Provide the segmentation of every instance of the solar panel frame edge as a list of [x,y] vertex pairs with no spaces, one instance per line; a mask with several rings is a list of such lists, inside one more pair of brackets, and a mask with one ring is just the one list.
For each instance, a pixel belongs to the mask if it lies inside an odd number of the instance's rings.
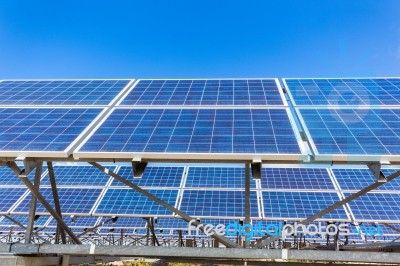
[[[400,81],[400,77],[349,77],[337,78],[339,77],[333,78],[323,78],[319,77],[321,78],[282,78],[282,81],[284,84],[290,100],[295,108],[298,107],[309,107],[314,108],[323,107],[327,108],[332,107],[330,108],[341,107],[348,107],[352,108],[356,107],[360,107],[361,106],[353,105],[321,105],[297,105],[295,100],[291,93],[290,89],[286,82],[286,80],[325,80],[323,79],[330,80],[336,80],[357,79],[399,79]],[[361,107],[380,108],[389,107],[400,107],[400,105],[362,105]]]
[[[314,107],[309,107],[303,106],[294,108],[294,112],[295,111],[307,137],[312,150],[314,154],[314,159],[317,161],[331,161],[354,162],[400,162],[400,155],[375,155],[353,154],[320,154],[316,146],[300,111],[304,109],[310,109],[314,110],[321,109],[356,109],[353,107],[346,106],[345,108],[341,107],[326,106]],[[400,107],[395,108],[388,106],[382,106],[379,108],[373,108],[364,106],[358,108],[367,109],[400,109]]]
[[[185,78],[181,79],[179,78],[171,79],[165,78],[167,79],[158,78],[156,79],[136,79],[135,85],[130,88],[126,94],[116,105],[116,107],[132,107],[132,105],[122,105],[123,100],[129,95],[131,91],[135,89],[136,85],[141,81],[158,80],[178,80],[176,81],[183,80],[274,80],[276,85],[278,89],[279,94],[283,103],[283,105],[267,105],[265,106],[278,107],[288,107],[288,104],[284,95],[283,89],[279,81],[279,78]],[[140,107],[147,107],[151,108],[153,106],[149,105],[135,105],[133,106]],[[195,107],[200,108],[203,106],[201,105],[186,105]],[[215,107],[219,105],[216,105],[212,107]],[[180,106],[182,105],[177,105]],[[250,105],[245,105],[248,106]]]

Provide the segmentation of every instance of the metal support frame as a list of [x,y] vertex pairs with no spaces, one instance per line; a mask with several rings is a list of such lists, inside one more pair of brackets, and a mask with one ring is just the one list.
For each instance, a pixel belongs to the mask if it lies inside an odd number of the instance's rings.
[[[251,215],[250,192],[250,166],[249,164],[245,164],[245,215],[244,224],[250,224],[251,222],[250,213]],[[247,249],[250,245],[250,241],[249,239],[248,241],[246,236],[245,239],[244,245]],[[245,230],[248,234],[250,232],[250,228],[247,226]]]
[[[385,184],[386,182],[382,182],[378,181],[374,183],[357,192],[352,194],[344,199],[337,202],[312,216],[301,221],[297,224],[306,224],[311,222],[336,209],[365,194],[374,189],[380,186]],[[260,247],[265,246],[274,241],[280,238],[279,236],[274,237],[270,237],[267,235],[255,241],[254,246]],[[400,170],[386,177],[387,182],[391,181],[392,180],[399,176],[400,176]]]
[[[188,222],[192,222],[193,226],[198,226],[201,231],[204,232],[204,226],[194,218],[181,211],[174,207],[170,205],[166,202],[156,197],[150,193],[134,184],[108,169],[95,162],[88,162],[92,165],[101,171],[111,176],[122,183],[138,192],[169,210],[173,212],[181,218]],[[218,240],[221,243],[230,248],[239,248],[240,246],[235,243],[227,238],[216,234],[214,230],[210,231],[215,233],[211,237]]]
[[[58,215],[62,218],[61,206],[60,206],[58,193],[57,189],[55,176],[52,162],[48,161],[47,164],[49,176],[54,202],[55,209]],[[66,244],[66,238],[65,231],[57,223],[56,236],[55,243],[58,244],[59,242],[59,237],[61,234],[61,239],[63,244]]]
[[[18,221],[7,215],[4,215],[4,217],[15,224],[21,228],[25,230],[28,230],[26,229],[28,228],[23,225]],[[33,235],[39,239],[45,242],[46,243],[50,244],[50,241],[49,241],[42,237],[36,232],[32,230],[32,235]]]
[[[35,220],[36,213],[37,201],[36,197],[32,194],[31,199],[27,226],[26,229],[25,244],[27,244],[31,243],[32,238],[32,234]],[[36,165],[36,169],[34,181],[34,189],[39,192],[41,173],[42,175],[42,163],[40,163]]]
[[15,172],[21,173],[17,175],[20,179],[30,191],[32,194],[34,196],[39,200],[46,209],[57,222],[60,227],[67,232],[67,233],[76,244],[81,244],[81,242],[75,235],[72,231],[65,223],[63,220],[51,206],[48,202],[39,191],[35,189],[35,187],[30,181],[24,173],[24,171],[20,171],[18,166],[13,162],[7,163],[7,165]]

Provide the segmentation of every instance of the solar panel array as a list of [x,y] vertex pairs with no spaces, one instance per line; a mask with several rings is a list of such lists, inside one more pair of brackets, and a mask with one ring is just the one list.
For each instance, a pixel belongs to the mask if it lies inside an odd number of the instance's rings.
[[[114,228],[127,228],[134,229],[146,227],[146,220],[142,217],[157,217],[156,229],[187,229],[187,223],[178,218],[170,211],[131,189],[121,186],[102,172],[89,166],[76,166],[55,165],[54,169],[65,222],[77,232],[101,223],[113,216],[119,217],[116,223],[108,223],[102,226],[102,233],[115,233]],[[165,166],[149,165],[142,178],[132,178],[132,170],[130,166],[110,166],[110,168],[170,204],[196,218],[200,218],[202,223],[210,223],[214,225],[223,222],[227,224],[244,219],[244,168],[240,166],[213,167],[209,166]],[[251,180],[251,189],[250,200],[252,220],[283,221],[293,222],[307,218],[374,181],[373,175],[366,169],[287,168],[286,168],[263,168],[263,180]],[[379,190],[370,193],[352,202],[345,208],[341,207],[322,217],[322,221],[354,221],[351,217],[360,222],[383,222],[400,223],[400,218],[396,212],[400,207],[399,183],[395,181],[386,184]],[[22,184],[12,182],[0,184],[0,211],[2,215],[10,214],[23,224],[27,223],[27,215],[30,203],[30,194]],[[54,219],[49,219],[49,215],[39,202],[36,213],[42,215],[41,222],[35,223],[36,226],[45,227],[55,231],[56,223]],[[47,170],[41,177],[41,194],[53,205],[51,190]],[[6,219],[0,219],[0,226],[7,228],[16,225]],[[399,169],[384,169],[385,174],[393,173]],[[8,172],[4,169],[0,169],[3,176]]]
[[250,155],[254,154],[275,159],[277,157],[306,159],[307,155],[299,143],[300,137],[293,128],[294,123],[279,84],[276,79],[223,80],[216,79],[212,80],[141,80],[129,91],[124,99],[115,108],[112,112],[80,146],[74,157],[81,158],[96,156],[118,158],[131,158],[133,153],[139,156],[143,154],[151,158],[155,154],[184,159],[192,158],[196,159],[199,154],[205,158],[205,154],[228,157],[234,154]]
[[[400,161],[400,78],[375,78],[371,79],[284,79],[290,102],[289,107],[277,79],[140,80],[132,88],[133,80],[82,80],[0,81],[0,153],[4,156],[49,156],[66,157],[73,153],[75,158],[94,157],[114,159],[140,157],[176,159],[274,159],[288,159],[304,160],[308,158],[299,136],[308,138],[315,160],[372,161]],[[373,181],[368,171],[359,169],[264,168],[262,181],[251,180],[251,216],[253,220],[301,220],[312,215]],[[142,179],[133,179],[131,166],[117,165],[110,168],[177,208],[203,220],[212,219],[244,219],[244,169],[240,167],[209,167],[199,166],[173,167],[149,166]],[[165,222],[166,227],[179,226],[173,213],[89,166],[54,166],[63,213],[69,215],[95,217],[79,217],[79,222],[64,218],[71,226],[82,227],[97,224],[114,215],[128,219],[120,222],[120,227],[143,227],[143,217],[160,217],[158,228]],[[399,208],[399,184],[394,181],[322,217],[323,220],[400,222],[397,212]],[[18,179],[0,168],[0,214],[21,215],[16,217],[26,217],[30,204],[30,194]],[[53,206],[53,200],[47,172],[44,172],[40,191]],[[54,227],[55,221],[42,219],[40,225]],[[36,212],[47,217],[47,211],[39,204]],[[7,225],[5,218],[0,220],[0,226]]]

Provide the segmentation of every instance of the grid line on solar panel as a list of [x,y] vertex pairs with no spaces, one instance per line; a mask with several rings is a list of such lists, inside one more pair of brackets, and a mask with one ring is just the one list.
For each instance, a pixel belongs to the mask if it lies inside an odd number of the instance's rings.
[[313,106],[342,105],[340,106],[365,106],[400,105],[400,78],[365,78],[363,79],[283,79],[287,89],[288,87],[289,95],[293,101],[295,106],[304,106],[308,105]]
[[[121,166],[117,173],[117,174],[135,184],[141,187],[162,187],[179,188],[181,181],[184,169],[184,167],[157,167],[155,166],[147,167],[143,174],[142,178],[134,178],[133,176],[132,167],[128,166]],[[124,184],[114,179],[111,186],[125,186]]]
[[[212,218],[221,217],[227,217],[231,218],[238,217],[245,217],[245,204],[244,191],[217,191],[195,190],[184,190],[180,208],[180,210],[194,217],[208,217]],[[257,196],[255,191],[251,191],[250,195],[251,217],[259,218],[258,209]]]
[[75,105],[109,105],[114,99],[128,84],[132,80],[17,80],[15,81],[8,80],[0,82],[0,105]]
[[[233,167],[230,168],[226,167],[189,167],[186,181],[185,188],[198,188],[202,187],[207,188],[236,188],[245,189],[245,168]],[[255,180],[251,179],[250,187],[254,189],[256,186]]]
[[334,190],[335,188],[326,169],[310,168],[263,168],[262,176],[266,178],[261,178],[261,189],[287,189],[294,190],[292,189],[325,190]]
[[369,160],[368,156],[386,156],[392,160],[400,160],[400,109],[345,109],[332,108],[328,109],[299,109],[303,123],[308,132],[308,136],[314,146],[314,150],[317,156],[326,155],[346,155],[346,159],[351,157],[348,155],[361,155],[359,160]]
[[119,106],[153,106],[158,105],[181,106],[188,105],[186,106],[229,105],[233,105],[237,106],[242,105],[249,105],[254,106],[259,105],[263,106],[268,105],[287,105],[283,101],[284,97],[279,84],[275,79],[238,79],[232,80],[224,79],[222,80],[209,80],[140,80],[124,99]]
[[6,152],[8,156],[12,156],[20,151],[28,152],[43,151],[58,152],[65,151],[71,144],[86,128],[100,113],[101,109],[64,108],[10,108],[8,109],[0,108],[0,152]]
[[[110,176],[104,173],[93,167],[89,166],[53,166],[57,187],[66,186],[106,186],[106,185],[110,178]],[[41,181],[41,186],[50,186],[50,179],[48,173]],[[111,166],[107,168],[112,171],[113,171],[115,167]]]
[[[357,221],[363,221],[363,220],[375,222],[376,221],[400,221],[400,215],[399,211],[400,207],[400,194],[396,193],[368,193],[358,198],[353,200],[348,203],[352,212],[354,216]],[[352,194],[344,193],[346,198]]]
[[[362,189],[376,182],[377,181],[375,177],[369,169],[331,169],[342,191],[343,190],[352,190],[357,191]],[[400,191],[400,179],[396,178],[390,181],[375,189],[375,190],[388,191]],[[387,177],[400,169],[382,169],[383,174]]]
[[[94,213],[97,214],[110,214],[123,215],[138,216],[142,215],[153,216],[162,215],[173,216],[172,212],[143,195],[131,189],[109,188],[104,195]],[[178,190],[168,189],[162,190],[146,190],[150,193],[171,205],[174,206],[177,198]]]
[[[59,201],[61,206],[62,213],[67,214],[85,214],[89,213],[97,200],[102,190],[103,189],[96,189],[74,188],[58,188]],[[12,213],[28,213],[30,208],[31,196],[32,195],[28,195],[23,201],[16,206]],[[54,209],[54,200],[51,188],[40,188],[39,192],[43,195],[43,196],[49,203]],[[48,213],[42,204],[38,202],[37,206],[36,213]]]
[[[285,192],[263,191],[262,193],[264,208],[264,212],[265,218],[270,219],[282,218],[283,219],[303,219],[308,218],[340,200],[337,193],[325,192]],[[349,220],[343,207],[340,207],[321,217],[321,220]]]
[[225,154],[238,153],[247,153],[280,154],[301,156],[302,152],[293,129],[286,109],[159,109],[114,109],[114,111],[94,133],[79,149],[77,156],[85,156],[85,152],[91,156],[93,152],[109,152],[122,153],[141,152],[174,153],[221,153]]
[[0,212],[5,212],[9,211],[12,206],[22,197],[27,190],[26,188],[0,188]]

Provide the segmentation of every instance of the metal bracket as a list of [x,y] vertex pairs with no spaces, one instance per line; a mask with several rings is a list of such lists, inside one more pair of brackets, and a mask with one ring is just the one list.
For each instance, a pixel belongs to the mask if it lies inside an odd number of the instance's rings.
[[132,160],[132,170],[134,178],[140,178],[142,177],[144,172],[146,168],[148,163],[143,161]]
[[253,161],[251,164],[252,175],[254,179],[261,179],[262,173],[262,162],[257,160],[258,161],[254,160]]
[[377,180],[377,182],[387,182],[387,180],[386,176],[382,173],[381,168],[382,164],[380,163],[370,163],[368,164],[367,165]]

